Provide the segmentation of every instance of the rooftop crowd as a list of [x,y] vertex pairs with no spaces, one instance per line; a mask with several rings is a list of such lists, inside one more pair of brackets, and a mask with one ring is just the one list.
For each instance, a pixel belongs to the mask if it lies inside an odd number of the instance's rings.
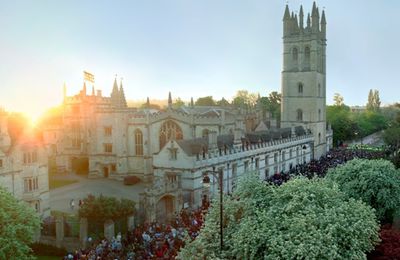
[[202,208],[192,211],[183,209],[172,224],[161,224],[156,222],[143,224],[138,226],[131,231],[124,237],[119,234],[111,240],[104,239],[90,246],[86,249],[82,249],[78,250],[73,253],[68,253],[63,259],[84,260],[131,260],[135,259],[142,260],[150,260],[175,259],[179,250],[184,244],[185,237],[188,235],[190,238],[195,239],[203,223],[203,217],[207,208]]

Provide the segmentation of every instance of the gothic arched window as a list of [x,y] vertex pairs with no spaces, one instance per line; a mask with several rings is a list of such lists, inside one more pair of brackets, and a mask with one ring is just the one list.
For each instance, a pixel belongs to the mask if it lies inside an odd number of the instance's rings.
[[303,121],[303,111],[301,109],[297,109],[297,121]]
[[161,125],[159,136],[160,145],[160,149],[170,140],[178,140],[183,139],[183,136],[182,131],[179,125],[173,121],[169,120],[168,120]]
[[310,68],[310,58],[311,54],[310,49],[307,45],[307,47],[305,47],[304,54],[304,68],[307,70],[311,69]]
[[140,156],[144,155],[143,154],[143,135],[141,130],[137,129],[136,129],[134,133],[135,137],[135,155]]
[[318,110],[318,116],[320,122],[321,120],[321,109]]
[[298,83],[298,93],[301,94],[303,93],[303,85],[300,81],[300,83]]
[[321,133],[319,133],[318,136],[318,142],[320,145],[321,141]]
[[293,61],[297,61],[298,59],[298,50],[295,46],[292,50],[292,55]]

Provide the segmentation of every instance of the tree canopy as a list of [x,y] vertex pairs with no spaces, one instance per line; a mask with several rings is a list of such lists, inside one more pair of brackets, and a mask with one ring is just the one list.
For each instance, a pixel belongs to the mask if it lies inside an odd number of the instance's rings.
[[309,180],[305,178],[296,178],[280,186],[267,185],[259,180],[257,176],[241,179],[236,190],[231,197],[225,197],[224,208],[224,248],[220,255],[218,242],[219,210],[218,201],[215,201],[206,218],[204,226],[197,238],[182,249],[179,255],[180,259],[196,258],[225,259],[362,259],[366,257],[366,252],[371,251],[379,240],[378,233],[379,227],[372,208],[360,201],[350,198],[340,191],[335,183],[322,179]]
[[83,200],[83,204],[79,210],[79,216],[94,220],[102,221],[111,220],[116,220],[122,217],[125,217],[135,213],[135,202],[131,200],[127,199],[118,199],[114,197],[109,197],[101,195],[98,198],[93,195],[88,195],[88,197]]
[[375,209],[378,219],[384,222],[392,222],[396,210],[400,208],[400,175],[399,171],[395,169],[394,165],[390,162],[385,160],[377,160],[355,159],[343,165],[333,168],[328,171],[327,178],[332,180],[338,183],[341,190],[353,198],[361,200]]
[[380,108],[381,103],[379,95],[379,91],[378,90],[374,90],[370,89],[368,96],[368,101],[366,105],[367,110],[374,111],[378,111]]
[[198,106],[215,106],[216,104],[212,96],[208,96],[204,97],[201,97],[196,100],[195,105]]
[[35,259],[30,256],[31,252],[29,245],[33,242],[34,236],[40,227],[40,223],[39,218],[33,209],[24,202],[18,200],[2,187],[0,185],[0,259]]

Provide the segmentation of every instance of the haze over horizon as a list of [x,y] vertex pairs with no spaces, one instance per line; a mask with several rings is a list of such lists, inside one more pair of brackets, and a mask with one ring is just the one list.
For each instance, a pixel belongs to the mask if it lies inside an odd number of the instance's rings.
[[[64,82],[68,89],[68,95],[77,94],[83,85],[83,69],[95,74],[96,88],[101,89],[104,95],[110,94],[115,75],[122,77],[127,100],[166,99],[170,90],[173,97],[188,100],[204,96],[231,99],[238,90],[244,89],[250,92],[259,92],[263,97],[272,91],[280,91],[282,60],[282,20],[285,1],[264,1],[258,0],[249,2],[215,1],[208,0],[199,2],[178,0],[145,2],[135,1],[101,2],[97,1],[0,1],[0,54],[4,65],[0,67],[1,90],[0,105],[8,110],[24,112],[35,118],[48,108],[61,103]],[[331,105],[334,93],[339,92],[347,105],[365,105],[369,89],[378,89],[383,104],[398,102],[399,96],[395,86],[400,86],[400,79],[396,75],[400,53],[395,51],[400,37],[393,28],[400,28],[400,21],[397,17],[397,12],[400,8],[400,2],[391,0],[385,1],[360,0],[348,1],[341,0],[335,1],[322,0],[317,2],[321,12],[324,6],[327,18],[327,103]],[[291,0],[289,6],[291,11],[298,12],[301,3],[306,14],[311,11],[312,1]]]

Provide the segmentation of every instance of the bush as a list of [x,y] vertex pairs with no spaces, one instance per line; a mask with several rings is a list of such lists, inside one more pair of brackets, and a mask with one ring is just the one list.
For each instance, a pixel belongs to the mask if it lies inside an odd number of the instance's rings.
[[92,195],[88,195],[88,197],[84,199],[82,204],[79,210],[79,216],[82,217],[101,222],[108,220],[116,220],[121,218],[126,217],[135,213],[135,202],[131,200],[127,199],[121,199],[119,200],[113,197],[109,197],[101,195],[98,198]]
[[371,207],[358,200],[350,198],[338,189],[336,183],[322,179],[316,179],[296,178],[280,186],[268,186],[254,177],[253,180],[240,181],[237,189],[231,197],[225,197],[223,222],[224,230],[224,248],[221,254],[219,250],[219,208],[218,201],[214,202],[210,211],[206,217],[205,224],[198,237],[183,248],[179,254],[180,259],[214,259],[218,258],[227,259],[361,259],[366,258],[366,253],[372,250],[379,240],[378,233],[379,228],[374,211]]
[[396,210],[400,208],[400,175],[399,171],[395,169],[394,165],[390,162],[385,160],[375,160],[355,159],[345,164],[329,170],[326,177],[338,183],[341,190],[353,198],[362,200],[363,201],[372,207],[375,208],[378,219],[385,223],[391,223]]

